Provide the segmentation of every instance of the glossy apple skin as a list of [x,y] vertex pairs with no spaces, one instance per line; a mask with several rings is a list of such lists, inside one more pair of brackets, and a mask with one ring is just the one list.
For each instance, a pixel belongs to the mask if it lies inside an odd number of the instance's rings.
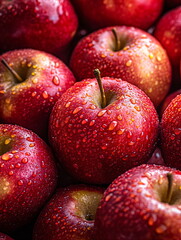
[[6,152],[1,152],[0,161],[0,231],[7,233],[13,231],[26,224],[37,214],[53,192],[57,183],[57,170],[52,152],[45,142],[34,133],[17,125],[4,124],[0,124],[0,133],[1,147],[5,137],[6,141],[5,146],[9,141],[11,146],[8,148]]
[[[40,214],[35,224],[33,235],[33,240],[56,240],[60,239],[67,240],[73,239],[74,240],[90,240],[94,239],[94,220],[87,220],[85,216],[86,212],[80,212],[80,214],[77,213],[79,210],[80,199],[86,198],[90,193],[102,196],[104,189],[102,188],[92,186],[80,185],[74,185],[64,188],[58,189],[55,195],[51,198],[49,202],[44,208]],[[92,203],[90,201],[90,208]],[[79,196],[82,195],[82,197]]]
[[162,116],[165,110],[170,103],[177,95],[181,94],[181,89],[179,89],[167,95],[167,97],[166,97],[161,105],[160,112],[160,116]]
[[50,115],[49,134],[49,140],[58,158],[70,175],[81,181],[99,184],[109,184],[112,180],[125,171],[132,167],[140,164],[149,159],[157,140],[158,126],[158,117],[155,109],[150,99],[139,89],[135,86],[127,82],[120,79],[116,79],[105,77],[102,80],[105,91],[108,95],[112,96],[112,102],[102,109],[100,105],[100,91],[96,79],[86,79],[76,83],[64,93],[55,105]]
[[[90,34],[79,41],[72,54],[70,61],[70,67],[74,74],[77,80],[81,80],[85,78],[93,77],[93,71],[96,67],[101,71],[101,75],[105,76],[121,78],[141,88],[151,99],[156,107],[164,99],[170,87],[171,79],[171,66],[169,60],[165,51],[157,40],[149,34],[144,31],[132,27],[120,26],[116,26],[98,30]],[[119,51],[114,51],[115,43],[115,39],[112,30],[114,28],[123,46]]]
[[31,0],[14,0],[10,1],[6,0],[4,1],[0,0],[0,33],[1,37],[0,42],[0,51],[3,52],[10,50],[22,48],[30,48],[42,50],[50,53],[57,54],[66,47],[73,37],[76,31],[78,23],[76,14],[69,0],[37,0],[39,1]]
[[159,193],[159,189],[164,188],[163,186],[168,184],[167,175],[168,172],[174,174],[174,183],[177,184],[178,192],[181,182],[181,172],[164,166],[152,165],[148,165],[144,164],[128,171],[117,178],[107,189],[104,194],[96,213],[95,222],[95,239],[98,240],[141,240],[164,240],[169,239],[176,240],[180,239],[181,211],[179,203],[174,205],[161,202],[161,193]]
[[24,78],[24,82],[18,83],[12,75],[1,62],[0,65],[0,122],[17,124],[32,130],[43,138],[47,138],[49,115],[55,103],[66,89],[73,85],[75,81],[75,79],[72,73],[69,69],[61,60],[50,54],[41,51],[30,49],[21,49],[7,52],[0,56],[0,58],[4,58],[12,68]]
[[89,0],[88,2],[84,0],[72,0],[73,5],[74,4],[76,11],[81,19],[81,23],[93,30],[98,29],[104,27],[115,25],[123,25],[134,26],[143,29],[148,29],[160,15],[163,9],[163,0],[149,0],[145,1],[139,0],[129,0],[129,2],[124,0],[114,0],[110,1],[98,0],[97,1],[93,0]]
[[161,123],[161,135],[162,153],[166,164],[172,167],[179,168],[177,169],[181,170],[181,160],[180,162],[181,156],[181,147],[180,143],[181,139],[181,115],[180,111],[181,107],[181,93],[174,98],[165,110],[162,116]]
[[166,50],[171,62],[174,67],[180,67],[181,51],[181,6],[169,11],[164,15],[160,19],[157,24],[155,28],[154,35],[159,41]]
[[0,240],[14,240],[12,238],[7,235],[3,233],[0,233]]

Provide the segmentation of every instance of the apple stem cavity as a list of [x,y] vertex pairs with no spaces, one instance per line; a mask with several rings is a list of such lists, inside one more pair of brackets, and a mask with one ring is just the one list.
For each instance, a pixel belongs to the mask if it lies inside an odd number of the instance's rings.
[[172,198],[173,188],[173,174],[172,173],[168,173],[167,175],[168,183],[168,187],[166,201],[169,205],[170,203]]
[[11,68],[9,64],[7,63],[5,59],[1,59],[1,63],[8,69],[18,82],[23,82],[23,80],[15,70]]
[[121,43],[119,39],[118,38],[116,30],[113,28],[112,31],[113,34],[115,39],[115,46],[114,51],[119,51],[121,48]]
[[101,107],[104,108],[105,108],[107,104],[106,99],[106,97],[102,82],[101,77],[101,75],[99,69],[95,69],[94,72],[94,74],[97,80],[99,87],[101,95]]

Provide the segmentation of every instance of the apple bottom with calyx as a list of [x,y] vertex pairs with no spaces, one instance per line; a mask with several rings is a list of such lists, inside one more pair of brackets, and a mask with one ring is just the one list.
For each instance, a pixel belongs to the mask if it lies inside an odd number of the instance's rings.
[[6,233],[12,232],[29,223],[39,212],[42,207],[52,194],[55,189],[57,182],[57,169],[52,152],[46,143],[33,132],[17,125],[4,124],[0,124],[0,231]]
[[98,208],[95,219],[95,239],[98,240],[154,240],[177,240],[181,239],[181,171],[163,166],[143,164],[126,172],[113,181],[111,185],[106,190]]
[[40,214],[35,224],[33,238],[33,240],[68,240],[93,240],[94,219],[98,205],[103,194],[104,189],[99,187],[82,185],[74,185],[64,188],[60,188],[45,207]]
[[7,235],[3,233],[0,233],[0,240],[14,240],[12,238]]

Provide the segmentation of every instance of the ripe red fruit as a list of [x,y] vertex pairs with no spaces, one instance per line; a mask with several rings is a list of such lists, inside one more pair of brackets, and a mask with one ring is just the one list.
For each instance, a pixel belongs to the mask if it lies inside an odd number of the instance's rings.
[[36,0],[38,1],[30,0],[12,0],[10,1],[1,1],[0,14],[0,51],[3,52],[10,50],[22,48],[30,48],[37,49],[52,53],[57,54],[63,50],[72,39],[76,31],[78,23],[77,17],[71,4],[69,0]]
[[0,240],[14,240],[12,238],[7,235],[3,233],[0,233]]
[[156,26],[154,31],[154,35],[159,41],[166,50],[171,62],[174,67],[180,67],[181,51],[181,6],[169,11],[164,15],[162,17],[158,22]]
[[170,167],[174,167],[180,169],[181,171],[181,143],[180,145],[181,139],[181,111],[180,113],[181,107],[181,93],[174,98],[165,110],[162,116],[161,123],[161,139],[162,153],[166,164],[170,166]]
[[88,35],[79,41],[72,54],[70,61],[70,67],[75,75],[76,79],[80,80],[93,77],[93,69],[98,68],[101,72],[102,76],[121,78],[141,88],[151,99],[157,107],[169,91],[171,80],[171,68],[169,60],[165,51],[160,44],[154,37],[142,30],[131,27],[121,26],[116,27],[111,27],[98,30]]
[[128,171],[117,178],[107,189],[104,194],[96,213],[95,222],[95,240],[141,240],[179,240],[181,236],[180,225],[181,227],[181,210],[180,206],[181,202],[181,172],[174,169],[163,166],[153,165],[141,165]]
[[18,50],[10,51],[0,56],[0,58],[6,61],[12,69],[18,73],[21,79],[19,79],[13,75],[11,71],[0,62],[0,122],[17,124],[34,131],[43,138],[47,136],[49,115],[55,103],[59,98],[70,86],[74,84],[75,79],[72,73],[62,61],[54,56],[45,52],[31,49],[22,49]]
[[123,25],[134,26],[143,29],[148,29],[155,21],[160,15],[162,11],[163,7],[163,0],[149,0],[145,1],[135,0],[131,0],[127,1],[123,0],[113,0],[109,1],[99,0],[100,1],[91,0],[87,1],[83,0],[72,0],[72,1],[79,16],[82,24],[91,29],[98,29],[104,27],[115,25]]
[[50,116],[49,132],[50,138],[50,142],[61,163],[70,175],[81,181],[85,182],[102,184],[109,183],[120,174],[132,167],[140,164],[149,159],[157,140],[158,126],[158,117],[155,109],[150,99],[139,89],[135,86],[125,81],[107,77],[103,77],[102,82],[107,102],[105,106],[102,105],[100,90],[98,85],[96,79],[87,79],[76,83],[65,92],[55,105]]
[[53,156],[49,148],[42,139],[41,139],[33,132],[16,125],[0,124],[0,217],[0,231],[5,232],[10,232],[28,223],[40,210],[55,189],[57,181],[57,168],[56,168]]
[[40,214],[35,224],[33,238],[33,240],[54,240],[59,239],[68,240],[72,239],[73,240],[93,240],[94,238],[93,234],[94,226],[94,219],[97,208],[103,193],[103,188],[96,187],[83,185],[74,185],[63,189],[59,189],[49,202],[44,208]]

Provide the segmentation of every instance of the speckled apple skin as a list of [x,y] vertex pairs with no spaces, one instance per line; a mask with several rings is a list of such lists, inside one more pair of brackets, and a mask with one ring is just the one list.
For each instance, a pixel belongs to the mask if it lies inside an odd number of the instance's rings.
[[117,178],[106,190],[98,208],[95,220],[95,239],[98,240],[153,240],[164,240],[166,239],[179,240],[181,236],[181,205],[168,205],[170,204],[160,202],[160,196],[153,186],[158,185],[161,189],[161,185],[165,180],[167,184],[167,173],[174,173],[174,182],[181,186],[181,172],[167,167],[155,165],[148,165],[144,164],[135,168],[131,169]]
[[[2,63],[0,63],[0,122],[17,124],[32,130],[43,138],[47,137],[49,116],[52,109],[55,103],[59,98],[68,88],[74,84],[75,79],[72,73],[66,65],[61,60],[50,54],[41,51],[30,49],[22,49],[18,50],[10,51],[0,56],[0,58],[5,59],[10,66],[22,77],[24,81],[18,84],[10,73]],[[25,70],[26,74],[21,73]]]
[[[156,106],[162,101],[170,89],[171,79],[171,66],[166,52],[158,41],[148,33],[137,28],[122,26],[113,26],[107,28],[101,29],[90,34],[78,42],[72,54],[70,61],[70,67],[74,74],[77,80],[81,80],[85,78],[94,77],[93,70],[97,67],[101,72],[102,77],[116,77],[129,82],[137,86],[147,94]],[[123,45],[120,51],[114,51],[115,43],[115,38],[112,32],[113,27]]]
[[154,31],[154,35],[166,50],[171,62],[173,66],[180,67],[181,51],[181,6],[169,11],[164,15],[160,19],[157,24]]
[[7,137],[7,141],[11,140],[12,144],[11,149],[0,156],[0,227],[0,231],[5,232],[10,232],[29,222],[37,214],[53,192],[57,183],[57,170],[54,159],[49,147],[45,143],[44,141],[31,131],[28,130],[16,125],[4,124],[0,124],[0,139]]
[[56,54],[62,51],[65,46],[70,42],[74,35],[77,29],[78,23],[77,17],[75,12],[69,0],[25,0],[12,0],[10,1],[6,0],[4,1],[0,1],[0,33],[1,37],[0,42],[0,51],[4,52],[8,50],[23,48],[30,48],[42,50],[51,53]]
[[125,25],[137,27],[143,29],[148,29],[160,15],[163,9],[163,0],[149,0],[145,1],[139,0],[131,0],[127,1],[123,0],[113,0],[109,1],[101,0],[89,0],[88,2],[84,0],[72,0],[79,17],[84,25],[92,30],[114,25]]
[[162,116],[161,123],[161,142],[162,152],[166,164],[172,167],[179,168],[177,169],[181,170],[181,143],[180,145],[181,139],[181,111],[180,113],[181,107],[181,94],[179,94],[173,99],[164,112]]
[[7,235],[3,233],[0,233],[0,240],[14,240],[12,238]]
[[152,103],[145,93],[133,85],[120,79],[114,79],[106,77],[102,78],[103,86],[106,92],[114,96],[111,103],[103,109],[100,105],[100,91],[96,79],[87,79],[76,83],[64,93],[55,105],[50,116],[49,133],[50,142],[59,160],[70,174],[76,178],[84,182],[103,184],[108,184],[119,175],[130,168],[138,165],[149,159],[157,140],[158,126],[159,123],[156,111]]
[[78,204],[77,200],[74,199],[73,195],[82,191],[86,191],[102,195],[104,190],[101,188],[92,186],[80,185],[74,185],[64,188],[60,188],[57,192],[51,199],[41,212],[35,224],[33,234],[33,240],[76,240],[94,240],[94,220],[86,220],[84,215],[80,217],[76,214]]

